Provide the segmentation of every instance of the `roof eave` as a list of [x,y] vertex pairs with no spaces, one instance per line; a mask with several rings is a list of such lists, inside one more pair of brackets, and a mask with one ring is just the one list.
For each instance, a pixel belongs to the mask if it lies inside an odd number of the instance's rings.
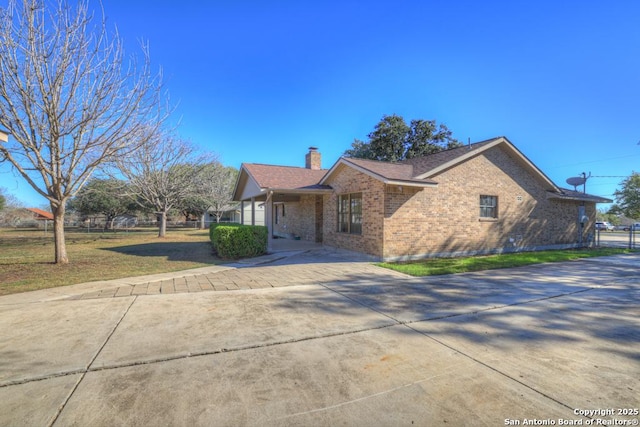
[[320,185],[326,185],[325,183],[328,179],[336,170],[339,166],[343,164],[356,170],[387,185],[398,185],[418,187],[433,187],[437,186],[437,183],[433,181],[427,181],[421,182],[421,179],[404,180],[400,179],[388,178],[361,166],[349,161],[348,158],[341,157],[319,182]]
[[394,180],[383,180],[384,185],[392,185],[412,187],[423,188],[436,187],[439,185],[435,182],[431,181],[418,182],[420,181]]
[[344,157],[340,157],[334,164],[320,180],[318,184],[321,185],[325,185],[326,180],[334,173],[341,164],[347,164],[350,166],[356,166],[351,163],[346,161]]
[[431,177],[464,161],[503,142],[507,141],[505,137],[500,137],[495,139],[495,141],[489,143],[479,148],[471,149],[465,154],[455,158],[445,163],[422,174],[415,177],[417,179],[425,179]]
[[356,170],[370,177],[382,182],[386,182],[387,178],[381,175],[363,167],[352,162],[346,157],[341,157],[332,167],[319,182],[320,185],[325,185],[326,180],[336,171],[339,166],[343,164]]
[[585,202],[602,203],[612,203],[613,200],[604,197],[587,194],[582,196],[578,195],[566,194],[556,193],[548,191],[547,194],[547,199],[555,199],[577,201]]
[[471,150],[467,153],[414,178],[423,179],[431,177],[442,171],[450,168],[466,160],[492,148],[501,144],[505,144],[527,167],[531,171],[537,174],[541,180],[545,182],[549,186],[552,191],[561,192],[560,188],[548,177],[532,162],[521,152],[505,137],[503,136],[495,138],[495,140],[479,148]]
[[[243,176],[243,172],[249,178],[253,179],[250,173],[246,168],[244,163],[242,163],[240,167],[239,173],[237,175],[232,196],[232,200],[235,201],[240,201],[239,195],[238,194],[240,184],[241,186],[241,181],[244,177]],[[247,177],[245,178],[245,184],[246,182]]]
[[299,195],[318,195],[329,194],[334,190],[330,188],[318,188],[314,189],[304,188],[290,188],[268,187],[261,188],[259,193],[253,194],[247,197],[242,200],[235,200],[238,201],[248,200],[252,198],[256,200],[266,200],[270,193],[286,194]]
[[334,190],[331,188],[288,188],[267,188],[262,191],[278,193],[281,194],[329,194]]

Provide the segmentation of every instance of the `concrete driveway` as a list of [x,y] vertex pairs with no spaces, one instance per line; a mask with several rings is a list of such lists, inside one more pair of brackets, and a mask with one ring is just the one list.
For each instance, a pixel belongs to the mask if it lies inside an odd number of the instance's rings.
[[0,298],[0,426],[184,426],[293,425],[297,426],[496,425],[610,425],[615,420],[637,426],[640,395],[640,255],[636,254],[514,269],[428,278],[410,278],[328,250],[314,250],[300,254],[291,253],[262,265],[239,265],[190,271],[178,274],[79,285]]

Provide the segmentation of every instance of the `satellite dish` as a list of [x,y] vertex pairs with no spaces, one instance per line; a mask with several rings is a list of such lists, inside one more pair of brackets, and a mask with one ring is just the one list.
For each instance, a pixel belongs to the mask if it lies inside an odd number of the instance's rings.
[[586,177],[571,177],[567,179],[566,180],[567,184],[574,186],[574,191],[577,191],[577,186],[582,185],[584,185],[587,179]]
[[571,177],[566,180],[567,184],[574,186],[582,185],[586,182],[586,178],[584,177]]

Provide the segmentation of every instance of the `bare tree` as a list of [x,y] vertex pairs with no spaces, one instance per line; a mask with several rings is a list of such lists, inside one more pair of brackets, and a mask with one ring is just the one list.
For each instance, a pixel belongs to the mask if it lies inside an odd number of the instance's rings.
[[206,165],[194,179],[194,188],[192,193],[188,197],[186,207],[189,212],[196,214],[200,216],[200,228],[205,229],[205,216],[209,211],[213,213],[218,223],[224,213],[235,206],[233,200],[233,190],[238,173],[237,169],[230,167],[226,167],[219,162],[214,162]]
[[0,199],[4,199],[4,204],[0,204],[0,226],[14,226],[20,223],[26,217],[30,219],[33,217],[32,214],[24,209],[24,205],[16,196],[12,194],[4,187],[0,187]]
[[238,174],[238,170],[232,167],[225,167],[221,164],[217,164],[213,171],[207,186],[204,187],[210,203],[209,208],[216,217],[216,222],[220,222],[222,215],[237,204],[233,202],[233,191]]
[[134,60],[125,61],[122,44],[116,32],[107,32],[104,16],[95,26],[86,0],[78,0],[73,8],[64,0],[54,3],[37,0],[9,0],[6,8],[0,10],[0,125],[10,133],[9,142],[0,142],[0,159],[7,160],[27,182],[49,202],[54,217],[55,263],[68,263],[64,233],[65,203],[81,188],[98,166],[117,157],[124,156],[145,141],[147,132],[158,126],[162,120],[160,76],[152,74],[147,49],[143,46],[141,64]]
[[167,216],[170,210],[177,207],[193,193],[197,177],[209,160],[206,156],[198,155],[194,147],[187,142],[165,132],[157,132],[154,137],[130,155],[119,159],[117,163],[119,172],[128,179],[131,190],[131,194],[141,206],[153,208],[160,219],[158,237],[165,237]]

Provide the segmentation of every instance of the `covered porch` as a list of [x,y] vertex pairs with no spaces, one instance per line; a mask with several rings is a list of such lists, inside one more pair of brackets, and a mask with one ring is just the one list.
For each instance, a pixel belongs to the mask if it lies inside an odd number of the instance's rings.
[[241,217],[241,224],[261,225],[256,223],[255,206],[259,204],[264,204],[264,225],[268,228],[269,246],[280,247],[286,245],[282,241],[298,242],[298,246],[302,246],[303,242],[317,244],[321,244],[323,240],[323,218],[324,194],[330,193],[331,189],[269,189],[247,200],[241,200],[241,207],[248,203],[252,209],[240,209],[241,213],[249,212],[253,213],[250,218]]
[[[242,224],[260,225],[256,222],[256,206],[264,205],[264,224],[268,230],[269,242],[270,246],[273,240],[289,240],[319,243],[323,242],[323,213],[325,196],[332,194],[333,190],[329,185],[318,184],[327,171],[321,169],[317,169],[309,163],[306,168],[257,164],[247,164],[243,163],[234,189],[233,200],[241,202]],[[249,212],[252,218],[244,217]],[[251,209],[244,209],[248,203]],[[309,154],[318,154],[315,150]],[[279,241],[275,245],[283,245]]]
[[[317,243],[323,243],[323,207],[325,197],[333,192],[332,188],[328,185],[319,184],[327,171],[321,168],[320,154],[315,147],[309,147],[309,151],[305,157],[305,167],[269,165],[254,163],[242,163],[232,200],[240,202],[243,207],[247,203],[251,203],[251,219],[241,218],[242,223],[255,225],[255,206],[260,203],[264,205],[264,225],[268,228],[269,246],[283,246],[283,240]],[[243,215],[246,209],[240,208]]]

